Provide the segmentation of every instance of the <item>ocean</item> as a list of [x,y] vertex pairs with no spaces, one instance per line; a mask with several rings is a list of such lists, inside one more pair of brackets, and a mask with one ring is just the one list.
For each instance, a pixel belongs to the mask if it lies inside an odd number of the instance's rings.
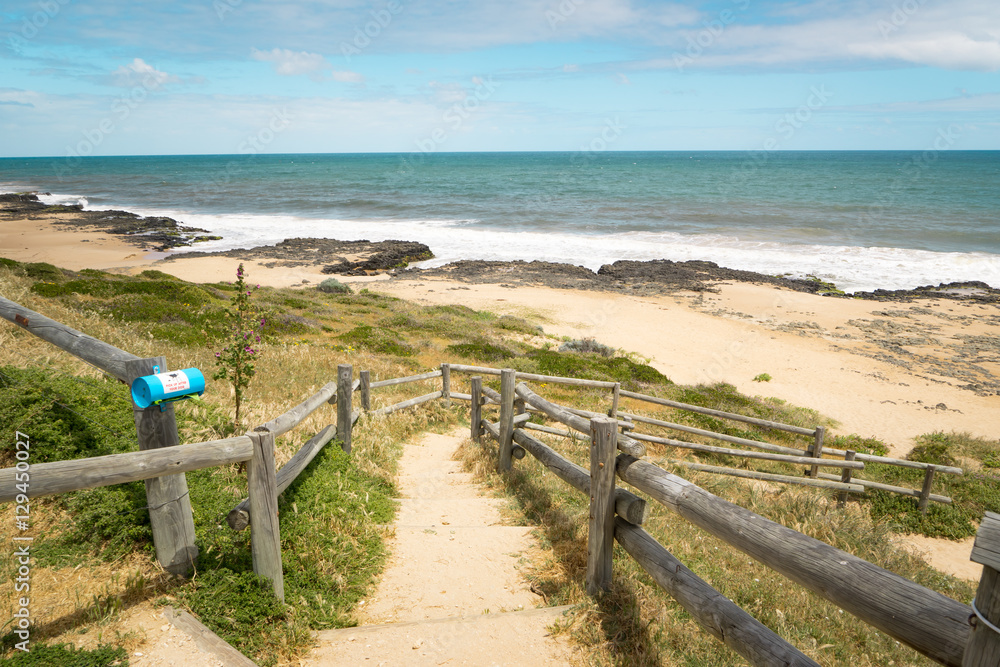
[[710,260],[727,267],[794,276],[815,276],[847,290],[902,289],[943,282],[979,280],[1000,288],[1000,151],[813,151],[327,154],[0,158],[0,191],[42,190],[48,203],[81,203],[88,209],[125,209],[144,215],[167,216],[225,237],[197,246],[202,251],[272,244],[291,237],[419,241],[429,245],[436,257],[421,265],[434,266],[461,259],[556,261],[596,268],[619,259]]

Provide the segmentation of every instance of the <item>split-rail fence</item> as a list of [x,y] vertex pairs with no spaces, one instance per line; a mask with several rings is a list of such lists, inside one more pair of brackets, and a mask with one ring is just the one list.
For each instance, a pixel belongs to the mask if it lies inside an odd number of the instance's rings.
[[[826,488],[844,495],[882,486],[852,476],[866,461],[926,468],[924,487],[919,491],[889,486],[889,490],[917,497],[923,509],[929,501],[951,502],[929,492],[935,471],[961,475],[961,470],[823,447],[823,428],[806,429],[675,402],[622,390],[620,384],[445,363],[440,369],[418,375],[372,382],[367,370],[355,381],[351,365],[338,365],[337,378],[291,410],[239,437],[180,445],[172,405],[134,408],[140,452],[31,465],[30,498],[145,479],[157,559],[167,571],[188,574],[198,554],[184,472],[246,461],[249,496],[231,511],[227,520],[233,529],[250,528],[254,571],[271,581],[276,596],[284,600],[277,498],[326,444],[336,438],[347,453],[351,450],[352,429],[361,414],[385,414],[437,400],[471,403],[471,437],[478,442],[487,434],[498,442],[498,468],[507,470],[529,453],[564,481],[590,497],[586,590],[595,595],[608,588],[613,574],[612,543],[617,542],[707,630],[754,665],[816,665],[814,661],[698,578],[641,527],[648,511],[647,500],[615,483],[619,480],[771,568],[941,664],[963,667],[997,666],[1000,645],[1000,515],[986,513],[970,558],[985,567],[974,604],[968,606],[722,499],[688,481],[642,459],[647,443],[805,465],[807,478],[688,464],[692,468]],[[0,297],[0,315],[126,383],[167,366],[164,357],[141,359]],[[811,445],[801,450],[738,438],[619,411],[622,397],[793,432],[813,439]],[[274,441],[324,404],[336,404],[338,420],[310,439],[280,471],[274,471]],[[531,390],[524,380],[611,390],[612,405],[605,414],[558,406]],[[573,463],[530,434],[529,430],[567,437],[582,433],[591,441],[590,470]],[[440,378],[442,389],[371,411],[371,389]],[[764,450],[766,454],[679,441],[635,432],[636,421]],[[16,499],[15,468],[0,470],[0,503]],[[451,391],[451,372],[472,374],[469,394]],[[567,428],[561,429],[529,422],[532,413],[543,414]],[[500,376],[500,392],[483,385],[482,375]],[[486,419],[484,409],[493,404],[500,406],[496,422]],[[841,469],[840,477],[818,473],[819,466]],[[352,410],[352,394],[360,392],[361,410]]]

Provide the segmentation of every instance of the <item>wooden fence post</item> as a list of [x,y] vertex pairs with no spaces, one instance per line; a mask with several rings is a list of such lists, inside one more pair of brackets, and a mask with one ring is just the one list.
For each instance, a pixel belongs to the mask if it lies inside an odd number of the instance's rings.
[[352,399],[353,369],[352,365],[343,364],[338,366],[337,381],[337,437],[342,441],[342,449],[347,453],[351,453],[352,411]]
[[614,538],[615,494],[615,469],[617,449],[617,421],[610,418],[595,418],[590,421],[591,441],[590,474],[591,479],[586,588],[588,594],[593,595],[610,589],[612,577],[612,557]]
[[473,376],[470,381],[471,402],[470,419],[470,437],[475,443],[480,443],[480,437],[483,433],[482,424],[482,376]]
[[616,419],[618,418],[618,413],[619,407],[621,386],[620,382],[616,382],[612,394],[612,405],[608,414],[611,418]]
[[[825,431],[825,427],[821,426],[816,426],[812,456],[815,458],[822,458],[823,452],[823,446]],[[818,466],[812,466],[810,470],[806,473],[811,477],[816,478],[819,470]]]
[[927,514],[929,502],[929,497],[931,493],[935,471],[935,466],[929,466],[926,470],[925,477],[918,501],[918,508],[922,514]]
[[[181,473],[145,480],[146,496],[157,560],[164,569],[174,574],[186,575],[192,570],[198,555],[192,512],[185,475]],[[156,404],[142,410],[133,403],[134,418],[138,436],[138,447],[142,451],[179,445],[174,406],[168,403],[163,411]],[[131,360],[125,361],[125,369],[129,384],[138,377],[167,371],[165,357]]]
[[970,559],[975,562],[983,565],[983,571],[977,593],[973,603],[974,614],[969,618],[972,627],[963,658],[962,667],[996,667],[1000,658],[1000,514],[987,512],[978,531]]
[[[845,507],[848,499],[848,491],[843,491],[838,494],[838,508],[841,509]],[[841,476],[841,483],[850,483],[852,476],[852,470],[849,468],[843,468]],[[856,456],[856,450],[847,450],[845,454],[845,461],[854,461]]]
[[361,406],[363,410],[367,412],[371,409],[370,400],[370,371],[364,370],[359,372],[360,383],[359,387],[361,398]]
[[499,469],[504,470],[511,470],[512,466],[513,426],[515,392],[516,372],[511,369],[501,369],[501,395],[500,416]]
[[445,407],[451,407],[450,375],[450,364],[446,363],[442,363],[440,367],[442,375],[442,397],[441,397]]
[[274,434],[266,430],[262,432],[252,432],[247,434],[253,442],[253,456],[247,465],[250,510],[251,546],[254,572],[270,580],[274,591],[279,600],[284,601],[284,593],[280,533],[278,517],[276,476],[274,458]]

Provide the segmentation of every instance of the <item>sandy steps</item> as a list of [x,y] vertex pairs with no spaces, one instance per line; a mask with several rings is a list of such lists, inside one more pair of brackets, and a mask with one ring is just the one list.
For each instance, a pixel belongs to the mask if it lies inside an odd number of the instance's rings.
[[364,602],[360,627],[319,632],[318,643],[303,665],[568,665],[569,648],[548,636],[547,627],[560,618],[567,608],[536,608],[543,600],[530,591],[519,572],[533,546],[531,527],[506,525],[500,511],[501,501],[480,495],[479,489],[451,458],[464,436],[463,431],[445,435],[427,434],[405,448],[400,461],[400,505],[389,546],[391,555],[377,591]]

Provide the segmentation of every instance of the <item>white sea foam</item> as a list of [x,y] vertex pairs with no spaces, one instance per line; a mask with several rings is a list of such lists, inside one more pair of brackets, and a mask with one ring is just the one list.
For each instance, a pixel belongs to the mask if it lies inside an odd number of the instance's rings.
[[905,289],[944,282],[977,280],[1000,286],[1000,255],[985,253],[948,253],[896,248],[793,244],[743,240],[731,236],[636,232],[613,235],[591,235],[550,232],[513,232],[469,225],[469,221],[428,220],[384,221],[301,218],[295,216],[190,214],[182,211],[132,209],[142,215],[170,216],[188,225],[204,228],[224,239],[197,245],[199,250],[210,251],[275,244],[289,237],[309,237],[375,241],[393,239],[416,241],[429,245],[436,257],[416,266],[433,267],[462,259],[548,261],[582,265],[593,270],[617,260],[707,260],[729,268],[749,270],[772,275],[789,274],[794,277],[816,276],[848,291],[883,289]]

